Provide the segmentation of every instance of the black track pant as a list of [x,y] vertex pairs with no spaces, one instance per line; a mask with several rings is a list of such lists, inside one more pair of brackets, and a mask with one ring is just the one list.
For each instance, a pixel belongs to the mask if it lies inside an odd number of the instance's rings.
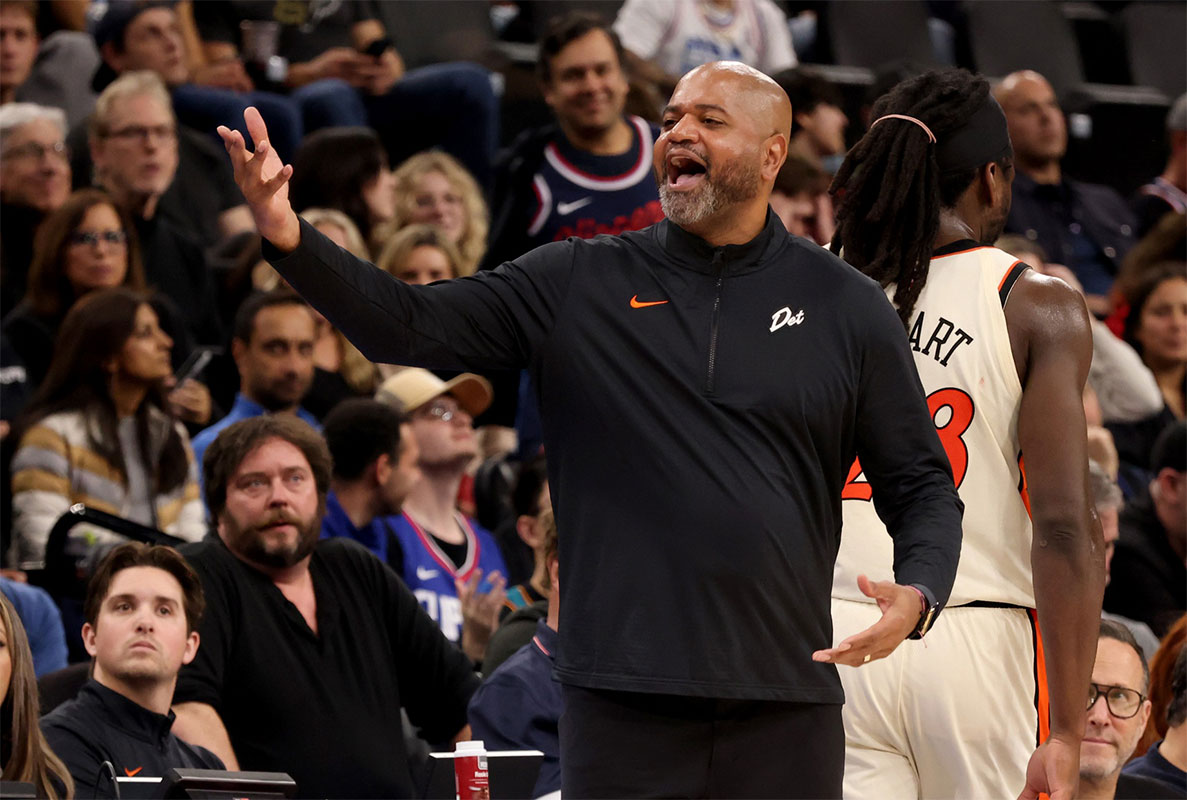
[[592,798],[808,798],[815,800],[841,799],[844,764],[844,736],[840,705],[721,699],[583,689],[567,685],[563,687],[565,708],[559,723],[563,795],[568,800]]

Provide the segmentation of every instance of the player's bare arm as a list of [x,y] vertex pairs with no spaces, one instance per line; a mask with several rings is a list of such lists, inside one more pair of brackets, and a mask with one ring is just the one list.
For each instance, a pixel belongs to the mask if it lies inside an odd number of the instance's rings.
[[1019,419],[1019,434],[1033,526],[1032,563],[1037,611],[1046,661],[1047,686],[1050,698],[1050,737],[1032,757],[1022,798],[1036,798],[1040,791],[1048,791],[1053,799],[1073,797],[1078,783],[1078,753],[1084,729],[1084,704],[1094,660],[1104,582],[1104,552],[1101,530],[1090,500],[1087,478],[1086,425],[1081,398],[1092,356],[1090,321],[1083,299],[1062,281],[1027,271],[1015,286],[1005,310],[1011,345],[1023,389]]

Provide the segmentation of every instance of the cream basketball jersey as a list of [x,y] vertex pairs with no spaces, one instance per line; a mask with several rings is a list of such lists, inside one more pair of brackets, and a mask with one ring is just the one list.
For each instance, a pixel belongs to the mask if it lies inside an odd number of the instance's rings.
[[[910,319],[909,340],[934,423],[952,467],[954,480],[964,506],[963,541],[957,575],[948,605],[961,605],[976,601],[1034,607],[1034,593],[1030,562],[1031,526],[1016,425],[1022,390],[1013,359],[1003,310],[1010,288],[1027,266],[1001,250],[966,241],[946,246],[934,254],[925,285]],[[857,590],[856,577],[862,573],[875,580],[893,580],[893,542],[877,514],[859,461],[853,464],[842,494],[843,528],[834,577],[833,597],[869,601]]]

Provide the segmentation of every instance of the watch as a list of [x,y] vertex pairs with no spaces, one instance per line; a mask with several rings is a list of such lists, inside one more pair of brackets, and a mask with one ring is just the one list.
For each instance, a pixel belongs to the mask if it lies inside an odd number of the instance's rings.
[[931,629],[940,610],[940,605],[935,598],[934,594],[925,586],[921,584],[910,584],[909,586],[921,594],[922,607],[919,619],[915,627],[908,635],[907,639],[921,639]]

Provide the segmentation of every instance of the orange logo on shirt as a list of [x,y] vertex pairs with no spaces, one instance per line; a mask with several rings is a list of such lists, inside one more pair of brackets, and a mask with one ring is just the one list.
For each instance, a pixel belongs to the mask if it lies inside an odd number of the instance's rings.
[[134,777],[143,770],[142,766],[130,771],[127,767],[123,769],[128,777]]
[[667,300],[655,301],[639,301],[636,295],[631,298],[630,303],[631,308],[637,309],[666,304],[670,301]]

